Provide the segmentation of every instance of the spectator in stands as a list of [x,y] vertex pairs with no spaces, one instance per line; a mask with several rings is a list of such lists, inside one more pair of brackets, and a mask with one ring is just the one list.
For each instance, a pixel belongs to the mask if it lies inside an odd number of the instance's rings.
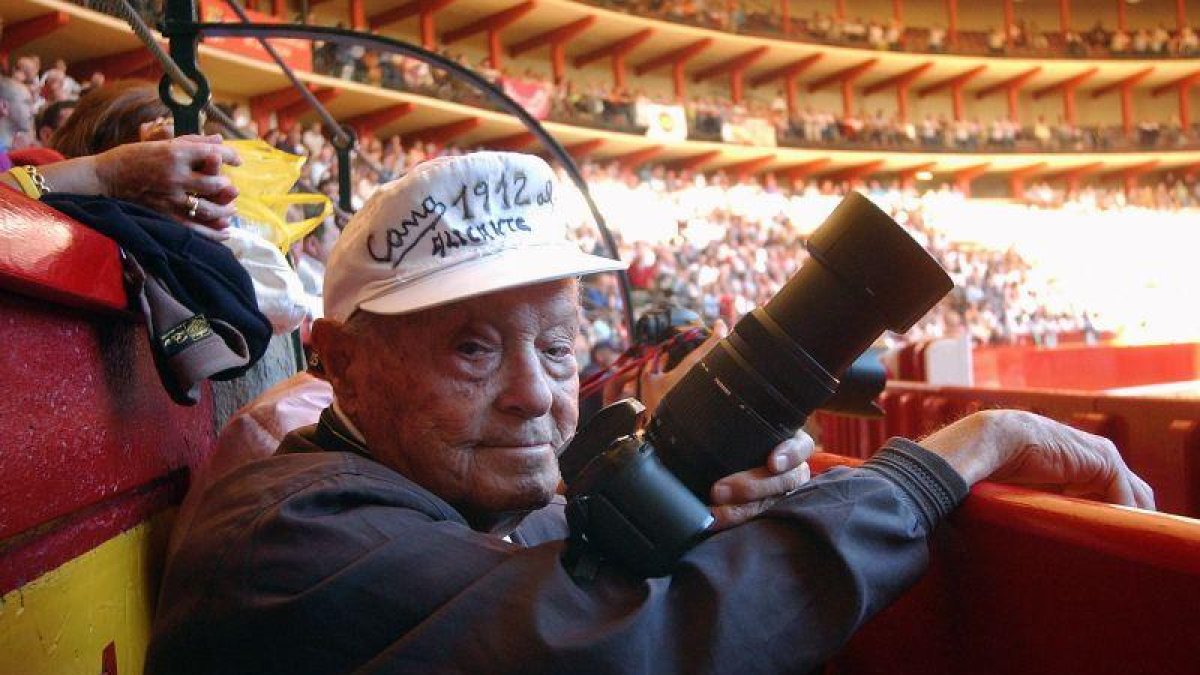
[[1039,115],[1033,129],[1033,136],[1041,149],[1047,149],[1051,146],[1052,134],[1050,126],[1046,121],[1044,115]]
[[73,113],[51,139],[49,145],[66,157],[79,157],[96,154],[123,144],[144,140],[159,140],[173,136],[173,129],[164,128],[171,115],[170,111],[162,101],[155,87],[147,82],[138,80],[124,80],[112,82],[88,94],[80,99]]
[[928,35],[927,48],[930,52],[941,53],[945,51],[946,30],[942,27],[938,25],[934,25],[929,30]]
[[1184,26],[1180,29],[1179,40],[1179,54],[1182,56],[1194,56],[1200,49],[1200,38],[1198,38],[1196,32],[1189,26]]
[[1012,46],[1019,49],[1027,46],[1027,39],[1028,31],[1024,19],[1019,19],[1008,27],[1008,36]]
[[1087,34],[1087,45],[1093,49],[1102,50],[1109,42],[1109,32],[1104,28],[1101,20],[1099,18]]
[[989,52],[994,55],[1003,55],[1006,51],[1006,38],[1003,30],[999,28],[993,28],[988,35],[988,44]]
[[1131,47],[1131,41],[1129,35],[1124,31],[1119,28],[1113,32],[1109,46],[1111,53],[1115,55],[1123,55],[1129,51]]
[[43,108],[36,118],[36,130],[38,142],[45,147],[50,147],[52,137],[65,123],[76,107],[77,101],[70,99],[53,103]]
[[886,30],[883,24],[874,21],[870,21],[867,28],[867,42],[873,49],[885,50],[889,48],[889,43],[886,36]]
[[81,85],[80,93],[80,97],[105,85],[106,81],[106,77],[102,71],[95,71],[91,76],[87,82]]
[[64,59],[60,58],[55,60],[53,67],[47,70],[43,75],[43,83],[47,77],[56,77],[61,79],[61,88],[63,96],[63,100],[73,100],[79,98],[82,92],[82,85],[73,77],[69,74],[67,64]]
[[1067,30],[1064,34],[1064,42],[1066,47],[1067,55],[1075,57],[1081,57],[1086,55],[1087,48],[1081,36],[1073,30]]
[[[616,343],[610,340],[602,340],[593,343],[587,355],[587,361],[580,374],[581,381],[586,382],[588,378],[611,368],[621,355],[622,351]],[[596,391],[592,396],[582,397],[579,403],[579,419],[582,423],[589,419],[602,408],[605,402],[602,391]],[[637,371],[632,371],[633,376],[638,375]]]
[[29,54],[17,58],[16,62],[11,74],[11,78],[27,86],[32,90],[36,90],[40,83],[41,61],[39,56],[33,54]]
[[1168,52],[1168,48],[1171,41],[1171,34],[1164,25],[1160,23],[1152,32],[1149,39],[1150,45],[1150,51],[1159,55],[1166,55]]
[[0,153],[5,153],[0,162],[0,170],[5,170],[11,166],[6,153],[28,146],[35,141],[34,116],[34,100],[29,88],[17,80],[0,76]]
[[340,232],[334,223],[328,221],[320,224],[303,239],[296,256],[297,260],[296,269],[306,293],[312,300],[310,316],[318,319],[323,315],[321,301],[323,294],[325,271],[329,258]]
[[[286,436],[276,457],[244,466],[209,486],[166,572],[146,667],[148,673],[235,672],[277,673],[428,669],[468,672],[595,669],[617,672],[759,669],[807,672],[828,658],[856,628],[915,581],[926,564],[928,535],[976,482],[988,476],[1151,508],[1152,492],[1125,467],[1112,443],[1029,414],[994,411],[971,416],[925,439],[923,446],[897,438],[862,468],[834,470],[804,486],[795,468],[812,444],[792,441],[772,455],[772,466],[727,477],[712,492],[725,527],[687,552],[671,578],[642,580],[601,561],[587,580],[574,579],[562,565],[566,521],[553,493],[560,478],[552,448],[575,429],[577,384],[573,348],[579,294],[572,276],[608,265],[569,250],[552,201],[505,209],[530,227],[508,230],[505,247],[480,242],[467,252],[444,248],[446,232],[474,226],[458,208],[438,211],[442,225],[425,246],[398,252],[369,247],[395,223],[388,214],[449,202],[458,186],[521,170],[537,185],[553,179],[548,168],[528,159],[492,159],[478,155],[420,166],[354,217],[333,258],[326,302],[329,316],[313,334],[335,397],[316,425]],[[748,649],[739,637],[748,625],[777,638]]]
[[885,32],[884,38],[888,48],[894,50],[898,51],[903,49],[904,24],[899,18],[894,17],[888,22],[888,26]]

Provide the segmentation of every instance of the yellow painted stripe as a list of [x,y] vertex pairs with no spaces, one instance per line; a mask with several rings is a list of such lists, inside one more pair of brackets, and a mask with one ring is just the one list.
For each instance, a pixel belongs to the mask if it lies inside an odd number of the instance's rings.
[[28,675],[95,675],[101,672],[103,650],[110,642],[115,644],[118,675],[138,675],[142,673],[162,564],[173,516],[172,512],[158,515],[0,598],[0,673]]

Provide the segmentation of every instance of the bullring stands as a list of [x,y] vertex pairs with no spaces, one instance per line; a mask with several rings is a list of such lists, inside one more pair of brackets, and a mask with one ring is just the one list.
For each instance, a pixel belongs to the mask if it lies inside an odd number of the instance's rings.
[[[125,313],[115,246],[105,239],[20,196],[0,191],[0,299],[8,385],[1,419],[8,442],[0,458],[5,480],[0,498],[0,672],[33,674],[100,673],[140,673],[167,531],[189,471],[211,451],[213,436],[209,406],[182,408],[171,404],[159,386],[141,328]],[[1200,522],[983,484],[938,536],[932,572],[896,605],[867,625],[828,668],[833,673],[1080,672],[1173,672],[1194,658],[1196,613],[1200,603]],[[817,469],[852,460],[821,454]]]
[[[125,308],[114,244],[20,197],[0,192],[0,329],[6,339],[3,474],[0,495],[0,673],[140,673],[166,531],[190,472],[212,449],[211,397],[189,409],[172,405],[158,386],[141,328]],[[1178,672],[1194,663],[1200,589],[1200,526],[1197,521],[982,485],[935,543],[933,571],[903,601],[868,626],[831,665],[828,672]],[[1057,176],[1068,183],[1109,171],[1121,179],[1164,168],[1185,170],[1200,160],[1191,150],[1092,156],[1024,155],[992,159],[969,153],[888,153],[882,160],[845,150],[744,147],[693,141],[669,148],[640,136],[555,124],[551,127],[580,154],[616,160],[634,168],[652,159],[694,163],[696,168],[788,173],[834,179],[906,174],[921,166],[955,180],[992,171],[1007,177]],[[897,432],[919,433],[962,411],[1002,403],[1046,412],[1118,440],[1133,467],[1146,473],[1168,511],[1196,513],[1198,411],[1192,403],[1023,392],[986,392],[897,384],[885,400]],[[529,145],[513,120],[480,108],[318,75],[303,76],[323,93],[339,116],[380,134],[398,131],[444,143]],[[98,58],[106,68],[154,72],[120,22],[55,0],[4,2],[5,51],[32,50],[78,62]],[[877,57],[860,48],[838,46],[802,84],[849,94],[842,103],[875,84],[900,98],[903,76],[930,56],[895,53],[858,71],[848,70]],[[305,122],[309,118],[260,59],[209,44],[203,48],[204,67],[226,93]],[[1036,66],[1021,58],[986,64],[987,71],[938,56],[937,63],[919,74],[948,109],[967,93],[984,98],[1034,87],[1023,75]],[[1140,102],[1179,92],[1180,112],[1187,112],[1195,62],[1161,64],[1133,85],[1141,64],[1100,64],[1086,79],[1096,101],[1109,94]],[[356,0],[323,6],[364,26],[370,17],[407,8],[410,32],[438,39],[434,15],[452,3],[411,3],[398,7]],[[687,67],[690,78],[734,80],[737,67],[725,67],[746,43],[685,26],[678,33],[655,27],[678,44],[713,38],[723,49]],[[1044,68],[1035,89],[1067,106],[1091,64],[1066,62]],[[536,20],[512,30],[554,31],[593,9],[563,0],[543,0]],[[893,429],[827,421],[827,447],[852,456],[861,452],[861,438]],[[811,54],[812,44],[771,45],[754,68],[777,70]],[[619,30],[648,28],[644,20],[606,11],[601,22]],[[598,38],[570,45],[576,58],[608,44]],[[474,20],[465,14],[444,14],[449,34]],[[823,455],[816,468],[854,460]],[[522,43],[487,26],[512,50]],[[476,10],[492,5],[481,1],[458,5]],[[557,49],[551,39],[532,49]]]

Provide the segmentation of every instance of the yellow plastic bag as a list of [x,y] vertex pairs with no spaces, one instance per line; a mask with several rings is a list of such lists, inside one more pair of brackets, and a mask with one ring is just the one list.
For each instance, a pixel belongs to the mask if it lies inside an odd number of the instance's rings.
[[[324,194],[290,193],[299,177],[306,158],[279,150],[259,139],[248,140],[233,140],[224,142],[237,151],[243,163],[239,166],[224,165],[223,172],[231,178],[239,193],[235,202],[240,222],[285,252],[294,244],[314,229],[332,213],[332,202]],[[294,205],[321,205],[322,209],[319,215],[292,223],[287,220],[288,208]]]

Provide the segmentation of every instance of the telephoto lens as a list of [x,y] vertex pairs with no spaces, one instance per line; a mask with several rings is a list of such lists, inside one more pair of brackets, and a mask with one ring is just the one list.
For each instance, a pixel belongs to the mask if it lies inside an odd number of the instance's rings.
[[772,448],[795,434],[811,413],[836,393],[841,375],[885,330],[905,332],[954,286],[942,267],[899,225],[863,195],[851,192],[807,241],[811,258],[766,305],[743,317],[729,334],[664,397],[646,429],[645,438],[664,465],[696,495],[706,501],[712,484],[724,476],[763,465]]
[[[885,330],[906,331],[953,287],[949,276],[903,229],[862,195],[852,192],[808,241],[811,259],[767,305],[750,313],[670,390],[642,431],[645,407],[630,398],[599,411],[561,450],[558,464],[567,488],[567,515],[572,535],[563,555],[568,571],[579,579],[591,578],[600,560],[609,558],[642,577],[668,574],[678,559],[707,534],[713,518],[705,505],[713,482],[733,473],[762,466],[773,447],[795,434],[813,410],[827,403],[856,414],[875,414],[864,393],[881,388],[884,374],[875,357],[854,362]],[[853,370],[842,401],[830,401],[848,368]]]

